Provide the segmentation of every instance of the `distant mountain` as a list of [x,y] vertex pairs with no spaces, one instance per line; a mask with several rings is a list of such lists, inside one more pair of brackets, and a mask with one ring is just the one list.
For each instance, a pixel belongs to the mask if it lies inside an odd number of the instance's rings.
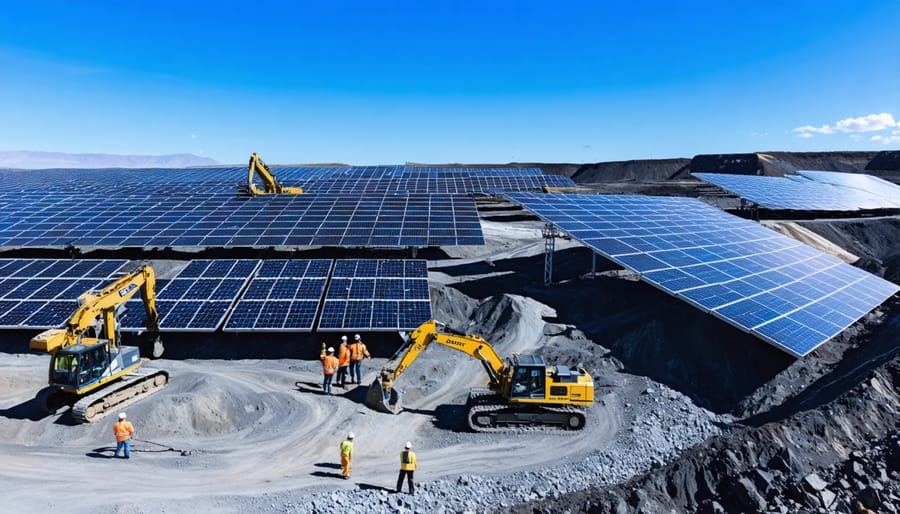
[[0,151],[0,168],[35,169],[58,168],[149,168],[155,167],[168,168],[181,168],[193,166],[212,166],[220,164],[212,159],[191,154],[151,155],[122,155],[93,153],[87,154],[73,154],[57,152],[15,151]]

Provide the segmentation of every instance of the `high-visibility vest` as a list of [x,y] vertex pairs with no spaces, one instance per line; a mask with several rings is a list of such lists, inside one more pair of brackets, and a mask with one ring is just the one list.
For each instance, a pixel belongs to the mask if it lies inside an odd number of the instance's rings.
[[414,452],[407,450],[403,450],[400,455],[400,469],[407,471],[414,471],[417,465],[417,461],[416,456]]
[[338,359],[332,355],[327,355],[323,360],[323,368],[324,374],[329,375],[334,374],[338,367]]
[[350,351],[346,344],[341,344],[339,348],[339,365],[344,366],[348,365],[350,360]]
[[117,442],[121,442],[127,440],[134,434],[134,430],[133,426],[130,422],[122,420],[115,423],[114,428],[114,433],[116,437]]
[[342,454],[347,454],[345,455],[349,456],[352,454],[353,444],[352,442],[348,440],[344,440],[341,444],[340,446],[340,450]]
[[350,353],[351,351],[350,359],[353,361],[357,361],[362,360],[364,356],[369,356],[365,345],[361,342],[355,342],[350,345]]

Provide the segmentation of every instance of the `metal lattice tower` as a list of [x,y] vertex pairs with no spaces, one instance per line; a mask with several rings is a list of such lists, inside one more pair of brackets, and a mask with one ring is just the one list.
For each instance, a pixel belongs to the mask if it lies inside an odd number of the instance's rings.
[[548,286],[552,284],[553,256],[555,249],[555,239],[559,233],[553,224],[547,223],[542,230],[542,235],[544,239],[545,260],[544,263],[544,285]]

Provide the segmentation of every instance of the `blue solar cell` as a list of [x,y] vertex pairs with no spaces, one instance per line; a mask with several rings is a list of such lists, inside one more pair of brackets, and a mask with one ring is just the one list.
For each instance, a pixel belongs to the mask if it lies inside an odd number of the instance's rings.
[[[186,294],[193,285],[197,279],[177,278],[168,282],[164,288],[160,288],[159,292],[158,299],[163,300],[178,300],[185,297]],[[183,276],[181,273],[179,277]]]
[[265,301],[253,328],[260,329],[282,329],[288,317],[291,305],[291,301]]
[[311,330],[313,325],[319,304],[318,299],[314,301],[296,301],[291,303],[291,307],[284,326],[285,329],[294,329]]
[[362,300],[367,299],[372,299],[374,294],[375,286],[375,279],[356,278],[351,281],[348,296],[349,299],[358,299]]
[[262,262],[259,269],[256,274],[256,277],[280,277],[285,266],[287,261],[283,260],[267,260]]
[[427,279],[406,279],[403,281],[404,285],[404,300],[428,300],[430,299]]
[[340,329],[344,327],[343,323],[345,310],[347,305],[347,301],[341,300],[325,300],[319,322],[319,330],[328,329]]
[[416,328],[426,321],[432,318],[431,303],[424,301],[402,301],[398,303],[398,319],[399,329],[404,330],[412,330]]
[[398,302],[392,301],[375,301],[373,305],[372,320],[372,328],[381,329],[399,329],[398,319]]
[[343,323],[343,328],[366,329],[372,327],[372,317],[373,303],[371,300],[347,301],[345,315]]
[[20,327],[24,321],[38,310],[45,305],[46,302],[40,301],[23,301],[6,311],[0,318],[0,326],[16,328]]
[[212,261],[202,260],[191,260],[188,264],[177,276],[184,278],[201,277]]
[[68,321],[77,309],[78,305],[76,301],[50,301],[45,304],[24,321],[21,324],[22,327],[39,328],[51,328],[60,327]]
[[228,320],[225,325],[226,329],[247,330],[254,328],[256,321],[265,302],[240,301],[234,308]]
[[400,300],[404,299],[404,287],[403,280],[399,279],[385,278],[380,278],[376,280],[375,285],[374,297],[377,299],[385,299]]
[[171,309],[167,312],[165,316],[161,316],[160,325],[160,329],[183,329],[189,326],[192,319],[200,309],[203,303],[201,300],[183,300],[175,302]]

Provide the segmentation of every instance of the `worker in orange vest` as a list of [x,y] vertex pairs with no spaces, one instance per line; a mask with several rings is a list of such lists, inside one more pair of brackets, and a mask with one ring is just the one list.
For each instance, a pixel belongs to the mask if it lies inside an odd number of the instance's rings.
[[324,378],[323,383],[323,389],[326,394],[331,395],[331,385],[334,374],[337,370],[339,364],[338,360],[334,355],[334,351],[333,347],[327,347],[327,356],[324,352],[320,357],[322,361]]
[[114,426],[114,433],[116,438],[117,444],[114,457],[118,457],[120,451],[124,450],[123,456],[126,460],[130,458],[131,439],[133,438],[135,431],[133,426],[130,422],[126,420],[126,413],[123,412],[118,415],[118,420]]
[[342,336],[342,340],[338,350],[338,358],[339,364],[337,378],[337,383],[340,387],[345,388],[348,373],[348,369],[350,362],[350,351],[348,347],[347,336]]
[[361,383],[361,362],[364,357],[371,359],[371,356],[367,350],[366,345],[363,343],[359,334],[355,334],[354,339],[356,340],[349,345],[350,355],[350,375],[351,383]]

